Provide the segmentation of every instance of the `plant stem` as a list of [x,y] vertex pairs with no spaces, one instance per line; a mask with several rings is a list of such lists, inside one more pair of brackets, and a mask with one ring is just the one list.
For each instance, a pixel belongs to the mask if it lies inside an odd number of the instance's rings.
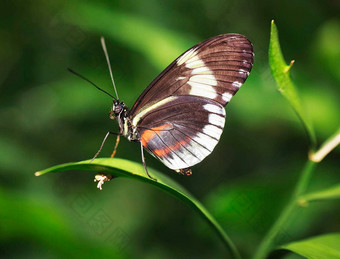
[[303,170],[299,180],[295,187],[292,197],[290,201],[282,211],[276,221],[272,226],[260,244],[253,258],[256,259],[261,259],[266,257],[275,244],[275,239],[283,228],[287,222],[293,211],[297,206],[298,197],[304,193],[306,189],[310,179],[311,175],[316,164],[315,162],[308,160]]
[[338,129],[338,131],[332,136],[322,144],[318,151],[314,152],[312,152],[309,154],[309,158],[310,160],[315,162],[319,162],[326,156],[334,149],[340,144],[340,129]]

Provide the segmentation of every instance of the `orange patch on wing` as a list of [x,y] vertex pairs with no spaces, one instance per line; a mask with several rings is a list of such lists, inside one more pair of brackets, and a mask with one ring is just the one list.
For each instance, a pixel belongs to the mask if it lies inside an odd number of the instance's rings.
[[166,128],[170,128],[173,126],[170,124],[166,124],[153,128],[149,129],[144,131],[141,136],[141,140],[142,144],[144,147],[148,145],[146,144],[156,135],[156,131],[159,131],[166,130]]
[[157,149],[153,150],[153,153],[158,156],[160,157],[164,157],[170,153],[171,152],[177,150],[179,150],[182,145],[184,146],[185,144],[189,143],[190,139],[188,136],[187,138],[178,142],[174,145],[170,146],[167,147],[169,148],[163,149]]

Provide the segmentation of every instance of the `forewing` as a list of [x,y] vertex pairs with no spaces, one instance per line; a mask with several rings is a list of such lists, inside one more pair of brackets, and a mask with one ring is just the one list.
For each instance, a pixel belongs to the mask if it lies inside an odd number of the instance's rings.
[[144,91],[136,101],[129,114],[133,116],[138,113],[143,109],[160,101],[170,96],[189,95],[207,98],[215,101],[224,106],[228,103],[233,95],[237,92],[248,76],[251,70],[253,63],[253,49],[252,45],[248,39],[242,35],[238,34],[225,34],[211,38],[196,45],[185,52],[167,67]]
[[211,153],[218,142],[222,133],[225,121],[225,112],[224,107],[215,101],[200,97],[190,96],[176,96],[166,98],[162,105],[159,106],[155,109],[151,109],[139,119],[137,130],[142,144],[146,150],[162,161],[168,167],[175,170],[190,167],[198,163]]

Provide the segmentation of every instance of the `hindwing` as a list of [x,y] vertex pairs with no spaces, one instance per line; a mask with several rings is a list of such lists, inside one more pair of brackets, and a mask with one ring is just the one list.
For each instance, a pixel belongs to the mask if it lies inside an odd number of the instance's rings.
[[192,96],[177,96],[164,99],[163,104],[159,106],[155,109],[151,109],[140,118],[137,129],[143,147],[160,160],[171,169],[175,170],[190,167],[198,163],[211,153],[218,142],[222,133],[225,121],[225,112],[224,107],[215,101],[200,97]]

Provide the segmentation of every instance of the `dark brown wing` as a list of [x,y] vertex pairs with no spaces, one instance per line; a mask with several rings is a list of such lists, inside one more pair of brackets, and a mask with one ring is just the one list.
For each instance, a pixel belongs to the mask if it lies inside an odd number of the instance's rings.
[[200,97],[192,96],[176,96],[166,98],[163,104],[154,109],[150,110],[140,118],[137,129],[143,147],[170,168],[176,170],[190,167],[198,163],[211,153],[218,142],[222,133],[225,121],[225,112],[224,107],[215,101]]
[[211,38],[196,45],[185,52],[167,67],[144,91],[137,100],[130,111],[128,116],[133,117],[147,107],[156,103],[170,96],[189,95],[198,96],[214,100],[224,106],[229,102],[231,98],[238,90],[248,76],[253,64],[253,49],[252,45],[248,39],[242,35],[238,34],[226,34]]

